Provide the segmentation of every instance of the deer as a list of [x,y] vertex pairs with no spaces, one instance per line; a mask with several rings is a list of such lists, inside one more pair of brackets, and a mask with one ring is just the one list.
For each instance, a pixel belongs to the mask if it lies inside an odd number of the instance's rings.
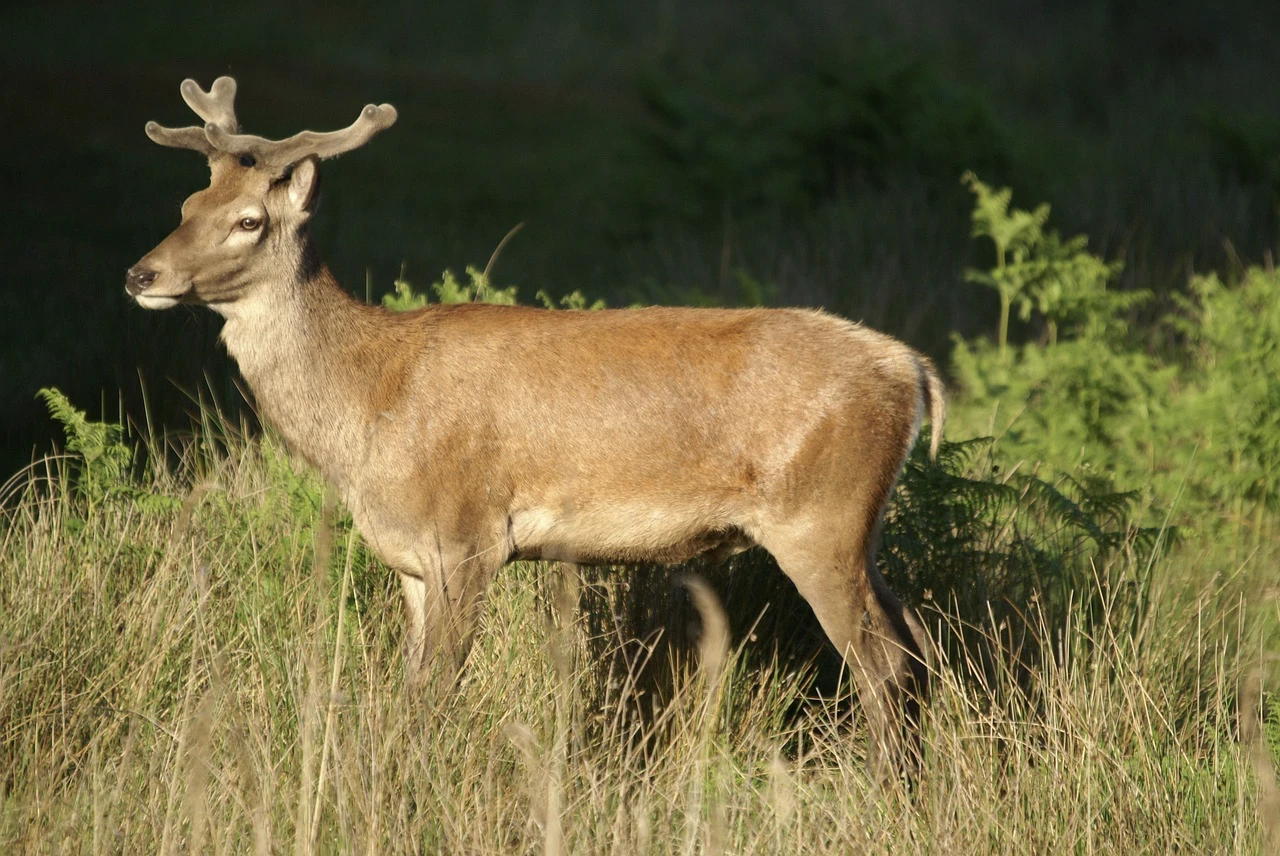
[[367,105],[348,128],[271,140],[241,132],[235,113],[236,81],[223,75],[207,91],[187,78],[180,95],[204,124],[173,128],[148,121],[144,131],[155,144],[197,151],[209,160],[210,185],[184,200],[179,226],[126,272],[126,294],[145,310],[203,304],[223,318],[220,340],[239,368],[259,415],[295,455],[317,469],[349,509],[360,536],[400,580],[405,610],[403,653],[410,684],[440,666],[462,670],[490,580],[505,563],[518,560],[599,564],[678,563],[707,553],[720,558],[759,545],[801,593],[844,662],[867,718],[869,766],[882,778],[899,774],[920,751],[920,713],[927,700],[927,633],[878,571],[876,556],[889,497],[927,416],[932,426],[929,456],[937,455],[945,413],[943,384],[930,360],[897,339],[817,309],[642,307],[585,311],[474,304],[434,305],[399,313],[355,299],[342,289],[320,257],[309,226],[317,205],[318,163],[363,146],[398,119],[391,104]]

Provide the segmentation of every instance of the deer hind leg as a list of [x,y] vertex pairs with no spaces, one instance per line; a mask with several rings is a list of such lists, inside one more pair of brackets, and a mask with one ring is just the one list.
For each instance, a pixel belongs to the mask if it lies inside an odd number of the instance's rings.
[[865,571],[870,591],[860,618],[862,634],[854,646],[860,658],[873,660],[872,685],[866,706],[880,705],[871,730],[869,759],[874,773],[882,779],[893,778],[911,779],[921,763],[921,707],[928,699],[927,635],[912,610],[906,608],[888,587],[875,564],[874,556],[869,556]]
[[822,524],[803,526],[803,534],[774,534],[763,543],[812,608],[826,634],[845,659],[868,722],[868,763],[873,777],[881,781],[911,776],[920,759],[920,707],[927,691],[927,671],[923,653],[926,637],[919,623],[890,590],[875,565],[874,550],[867,547],[866,540],[845,534],[839,538],[826,540]]

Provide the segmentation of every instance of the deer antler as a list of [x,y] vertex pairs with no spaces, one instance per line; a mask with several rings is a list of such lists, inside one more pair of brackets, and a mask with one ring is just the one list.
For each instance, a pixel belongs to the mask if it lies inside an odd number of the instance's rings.
[[325,160],[362,146],[377,133],[391,126],[397,118],[396,110],[389,104],[378,105],[369,104],[364,107],[356,121],[344,129],[331,132],[302,131],[281,141],[273,141],[255,135],[228,133],[222,126],[212,123],[206,125],[204,131],[209,142],[219,151],[234,155],[250,155],[261,163],[284,167],[307,156],[315,156]]
[[193,126],[181,128],[167,128],[155,122],[148,122],[145,127],[148,137],[161,145],[196,150],[212,159],[218,152],[206,135],[206,127],[211,126],[220,126],[230,133],[239,132],[239,126],[234,113],[234,99],[237,87],[234,78],[223,76],[216,79],[207,93],[192,79],[185,79],[179,89],[184,100],[193,111],[209,125],[203,126]]
[[397,119],[396,109],[388,104],[365,106],[356,121],[344,129],[331,132],[302,131],[283,140],[274,141],[258,136],[240,133],[234,110],[236,84],[233,78],[225,76],[217,78],[207,93],[192,79],[183,80],[180,90],[184,100],[205,122],[203,127],[168,128],[149,121],[145,128],[148,137],[161,145],[197,150],[211,159],[221,155],[253,159],[245,165],[257,165],[270,169],[281,169],[305,157],[331,158],[362,146],[377,133],[391,126]]

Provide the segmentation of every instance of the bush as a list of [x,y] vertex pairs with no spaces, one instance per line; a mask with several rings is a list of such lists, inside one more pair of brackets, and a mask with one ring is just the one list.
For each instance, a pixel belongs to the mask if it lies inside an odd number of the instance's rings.
[[1162,444],[1166,470],[1194,473],[1187,486],[1196,507],[1230,510],[1238,523],[1245,523],[1242,515],[1252,508],[1252,528],[1261,531],[1267,514],[1280,510],[1280,383],[1280,272],[1249,267],[1238,281],[1228,284],[1215,275],[1192,277],[1188,295],[1176,297],[1177,311],[1165,321],[1178,336],[1178,384],[1160,426],[1168,441]]
[[[466,269],[467,282],[460,281],[451,270],[445,270],[441,280],[432,284],[431,288],[440,304],[473,303],[483,303],[503,305],[513,305],[517,303],[517,287],[513,285],[500,289],[491,284],[487,274],[469,265]],[[427,295],[416,291],[403,274],[394,282],[394,291],[382,297],[382,305],[395,311],[409,311],[427,306],[431,301]],[[586,309],[595,310],[604,308],[604,301],[598,300],[590,303],[580,291],[576,290],[555,301],[545,291],[539,290],[535,296],[545,309]]]
[[[1006,466],[1038,467],[1051,479],[1065,473],[1083,481],[1142,491],[1156,523],[1172,512],[1179,523],[1212,535],[1222,529],[1261,537],[1274,528],[1269,513],[1280,507],[1280,391],[1271,379],[1280,375],[1280,274],[1257,268],[1246,269],[1238,281],[1227,284],[1215,275],[1192,277],[1187,294],[1174,297],[1176,310],[1154,330],[1134,331],[1126,321],[1129,309],[1148,300],[1146,293],[1116,293],[1105,288],[1119,268],[1088,253],[1082,237],[1064,241],[1045,228],[1049,212],[1045,205],[1030,212],[1008,208],[1009,190],[993,192],[971,175],[967,180],[975,193],[974,236],[989,237],[997,249],[994,267],[968,275],[1000,292],[1002,311],[997,342],[955,340],[951,368],[961,392],[952,409],[952,423],[962,433],[994,435],[996,456]],[[1025,319],[1044,323],[1047,337],[1011,347],[1004,343],[1009,308],[1014,305]]]

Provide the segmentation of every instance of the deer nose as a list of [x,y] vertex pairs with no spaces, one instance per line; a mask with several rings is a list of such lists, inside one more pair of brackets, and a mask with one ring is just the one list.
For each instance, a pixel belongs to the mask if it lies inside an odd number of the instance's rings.
[[129,268],[126,274],[126,290],[128,294],[135,296],[147,289],[156,279],[158,275],[156,271],[138,266]]

